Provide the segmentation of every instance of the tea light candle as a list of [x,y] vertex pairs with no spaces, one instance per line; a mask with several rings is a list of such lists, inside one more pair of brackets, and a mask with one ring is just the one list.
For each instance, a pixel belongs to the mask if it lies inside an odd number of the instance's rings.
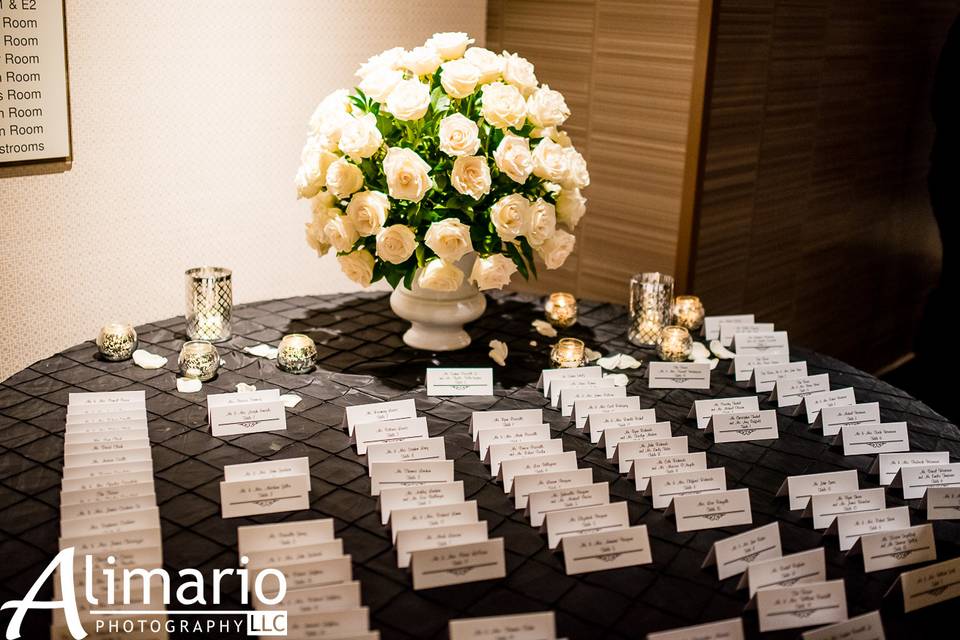
[[278,349],[277,360],[278,367],[285,372],[296,374],[306,373],[314,369],[317,353],[316,345],[310,337],[302,334],[290,334],[283,337]]
[[189,341],[184,343],[179,354],[178,363],[180,371],[185,377],[198,379],[202,381],[208,381],[215,376],[220,365],[220,354],[213,344],[203,341]]
[[701,328],[705,313],[703,305],[697,296],[689,295],[684,295],[675,297],[673,308],[673,316],[674,324],[685,328],[691,331]]
[[136,332],[131,325],[120,323],[110,323],[100,329],[96,342],[98,350],[103,359],[109,361],[121,361],[129,359],[138,346],[138,338]]
[[688,330],[684,327],[672,325],[663,328],[657,346],[657,351],[660,358],[666,361],[680,362],[689,359],[692,351],[692,338]]
[[576,323],[578,310],[576,298],[572,294],[564,292],[556,292],[550,294],[544,306],[546,319],[555,327],[560,328],[566,328]]
[[551,354],[551,360],[555,367],[560,368],[573,368],[583,366],[585,359],[585,345],[581,340],[573,338],[562,338],[552,347]]

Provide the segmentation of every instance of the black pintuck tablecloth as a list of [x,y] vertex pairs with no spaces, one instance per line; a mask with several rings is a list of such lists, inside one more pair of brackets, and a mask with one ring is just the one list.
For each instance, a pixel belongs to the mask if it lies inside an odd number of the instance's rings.
[[[655,509],[568,420],[549,407],[534,386],[552,341],[534,332],[529,323],[543,314],[539,300],[516,294],[491,295],[487,313],[469,329],[475,341],[466,351],[435,355],[407,349],[400,337],[406,325],[391,313],[384,293],[292,298],[236,307],[233,339],[220,346],[227,366],[199,393],[183,394],[176,391],[176,356],[183,339],[183,320],[179,317],[138,327],[142,348],[170,357],[165,370],[142,370],[131,363],[100,362],[90,341],[36,363],[0,384],[0,602],[22,597],[57,551],[59,494],[67,397],[70,392],[145,389],[167,569],[199,568],[209,577],[214,568],[237,567],[237,525],[332,516],[352,560],[373,625],[385,638],[444,637],[449,618],[555,609],[560,635],[572,638],[642,638],[646,632],[739,616],[747,596],[735,589],[737,577],[718,583],[715,569],[700,570],[712,542],[751,527],[677,534],[674,522]],[[431,436],[442,436],[468,498],[477,500],[492,537],[505,538],[508,570],[506,579],[414,592],[408,574],[397,568],[388,530],[381,525],[364,463],[338,428],[345,405],[414,397],[420,414],[427,417]],[[472,410],[540,408],[566,450],[576,451],[582,467],[593,467],[595,480],[610,482],[612,499],[628,501],[631,523],[649,526],[654,564],[567,577],[562,562],[493,481],[471,446],[468,425]],[[648,390],[643,368],[630,372],[629,393],[672,423],[675,435],[688,435],[690,451],[706,450],[709,467],[725,466],[729,488],[750,488],[755,527],[779,519],[785,554],[825,545],[829,579],[845,578],[850,616],[881,608],[889,637],[947,637],[956,620],[946,617],[956,601],[904,616],[897,600],[882,597],[899,572],[864,573],[861,559],[844,557],[834,537],[826,540],[774,493],[787,475],[857,468],[862,488],[879,486],[867,471],[874,456],[845,456],[800,420],[781,415],[778,441],[718,444],[685,419],[694,399],[750,394],[734,385],[720,364],[709,392]],[[225,464],[309,455],[312,473],[311,510],[250,519],[221,519],[218,486]],[[903,392],[830,357],[795,348],[791,357],[806,360],[811,374],[829,372],[832,388],[854,386],[858,402],[879,401],[883,421],[908,421],[912,450],[948,450],[953,461],[960,457],[960,431],[941,416]],[[220,439],[210,436],[206,420],[205,394],[234,391],[239,382],[296,393],[304,400],[288,412],[288,430]],[[496,396],[441,399],[424,395],[425,367],[440,365],[490,365],[487,342],[497,337],[511,348],[506,368],[495,367]],[[626,342],[626,312],[622,306],[582,302],[579,324],[562,334],[580,337],[600,352],[648,355]],[[307,333],[318,342],[319,369],[300,377],[279,372],[274,362],[244,354],[242,347],[262,342],[274,343],[291,331]],[[955,558],[960,550],[960,522],[934,522],[939,559]],[[49,614],[29,613],[24,638],[44,638],[49,630]],[[238,608],[239,589],[235,582],[223,608]],[[758,636],[756,614],[745,614],[748,636]],[[887,489],[887,506],[904,505],[898,490]],[[925,522],[913,500],[912,525]],[[764,636],[798,638],[797,630]]]

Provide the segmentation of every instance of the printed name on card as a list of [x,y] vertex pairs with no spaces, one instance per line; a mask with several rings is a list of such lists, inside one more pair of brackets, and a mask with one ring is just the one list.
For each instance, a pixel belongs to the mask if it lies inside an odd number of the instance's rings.
[[941,464],[901,465],[890,485],[897,487],[902,487],[904,499],[919,499],[923,497],[926,490],[931,487],[960,487],[960,463]]
[[960,557],[925,567],[903,572],[888,593],[896,589],[902,593],[904,611],[908,613],[929,606],[955,598],[960,596]]
[[279,430],[286,430],[285,408],[280,400],[280,393],[278,389],[267,389],[248,393],[215,394],[207,396],[208,418],[212,435],[220,437]]
[[712,415],[727,413],[736,413],[759,410],[759,398],[755,396],[724,398],[701,400],[696,400],[687,417],[695,419],[698,429],[705,429]]
[[820,413],[824,408],[834,408],[842,406],[850,406],[855,404],[854,388],[850,387],[815,393],[805,396],[795,410],[794,415],[800,415],[805,412],[808,424],[814,424]]
[[879,611],[873,611],[838,623],[803,633],[802,640],[885,640],[885,635],[881,617]]
[[629,527],[629,516],[626,502],[616,502],[597,506],[577,508],[552,512],[547,514],[543,525],[546,530],[549,549],[556,549],[561,539],[568,535],[575,535],[610,531]]
[[373,640],[368,636],[369,624],[369,609],[365,606],[351,609],[297,616],[288,616],[287,631],[287,637],[294,638],[349,638],[353,640]]
[[852,426],[877,423],[881,422],[878,402],[859,404],[843,405],[832,407],[823,407],[812,425],[816,428],[821,428],[824,436],[836,436],[840,431],[840,427],[848,425]]
[[755,366],[750,380],[750,386],[754,387],[757,393],[766,393],[772,391],[777,381],[784,378],[803,377],[808,375],[807,365],[805,361],[796,361],[777,364]]
[[552,383],[559,380],[569,380],[602,378],[602,368],[596,365],[573,368],[544,369],[538,381],[538,388],[542,388],[545,397],[549,397]]
[[503,538],[495,538],[486,541],[411,552],[411,568],[413,576],[413,586],[416,590],[483,580],[503,578],[506,574]]
[[441,437],[430,438],[418,439],[395,443],[372,444],[367,447],[368,476],[372,471],[372,464],[380,462],[389,462],[429,460],[445,460],[445,440]]
[[513,480],[516,476],[546,473],[560,471],[571,471],[577,468],[576,452],[568,450],[568,452],[508,460],[501,463],[500,476],[506,493],[511,492]]
[[648,363],[648,386],[652,389],[701,389],[706,390],[710,389],[710,363],[702,363],[653,362]]
[[768,401],[777,402],[778,408],[793,407],[799,405],[804,397],[812,394],[829,390],[829,374],[820,374],[809,376],[781,378],[777,379]]
[[726,487],[725,469],[721,466],[700,471],[688,471],[665,475],[658,475],[652,476],[646,493],[652,494],[653,508],[658,509],[666,509],[675,497],[694,495],[724,491]]
[[396,539],[397,563],[398,568],[408,568],[410,564],[411,554],[416,551],[480,542],[488,540],[488,526],[486,521],[479,521],[470,523],[402,530],[398,532]]
[[840,435],[836,437],[843,445],[844,455],[866,455],[878,453],[892,453],[909,451],[909,440],[907,422],[895,422],[893,423],[867,424],[841,427]]
[[727,537],[714,543],[703,563],[701,569],[716,565],[718,573],[718,579],[723,580],[727,578],[744,572],[750,563],[781,557],[782,553],[779,523],[775,522],[764,526],[753,529],[744,533]]
[[761,632],[834,623],[847,619],[847,605],[843,579],[788,587],[764,589],[756,593],[756,604]]
[[308,588],[291,592],[286,595],[281,603],[273,604],[266,604],[255,597],[251,600],[255,610],[285,610],[290,618],[314,614],[327,613],[361,607],[361,599],[360,582],[352,580],[347,582],[332,585]]
[[248,555],[252,553],[274,549],[288,548],[322,543],[334,540],[334,523],[331,518],[317,519],[261,525],[240,526],[237,531],[238,543],[238,548],[240,555]]
[[928,523],[906,528],[861,535],[850,551],[851,554],[862,553],[865,573],[936,560],[936,549],[932,525]]
[[889,531],[907,528],[910,524],[908,507],[904,506],[869,512],[838,515],[835,520],[826,531],[827,535],[837,534],[839,541],[839,547],[841,551],[851,550],[861,535],[885,531]]
[[789,361],[789,355],[785,353],[758,353],[760,354],[742,355],[735,355],[727,373],[734,374],[734,380],[739,383],[745,383],[749,382],[755,368],[759,366],[782,364],[787,364]]
[[227,518],[265,514],[296,510],[309,509],[309,500],[310,480],[308,475],[280,475],[280,476],[220,482],[222,517]]
[[885,496],[885,491],[882,487],[873,489],[863,489],[855,491],[821,494],[813,495],[803,513],[803,517],[813,517],[813,528],[817,530],[828,528],[838,516],[852,513],[873,512],[886,509]]
[[385,462],[372,464],[371,483],[371,495],[379,496],[382,489],[388,488],[422,486],[442,484],[452,482],[454,478],[453,460],[424,460],[408,462]]
[[688,436],[676,436],[674,437],[645,439],[641,440],[621,441],[616,446],[614,458],[618,465],[620,473],[629,473],[635,459],[688,453]]
[[570,575],[652,563],[652,557],[646,524],[609,531],[564,536],[560,543],[560,549],[563,553],[566,574]]
[[960,488],[944,487],[932,487],[927,489],[920,508],[925,511],[928,520],[955,520],[960,519]]
[[604,429],[601,434],[599,446],[604,448],[607,459],[613,460],[618,444],[625,441],[636,441],[654,439],[662,439],[671,437],[672,431],[670,422],[657,422],[638,426],[612,427]]
[[394,444],[406,441],[429,438],[428,425],[425,417],[416,417],[376,422],[354,424],[353,438],[359,455],[366,455],[368,445],[385,444]]
[[762,353],[789,353],[789,345],[787,331],[775,331],[764,333],[746,333],[738,331],[732,340],[731,349],[739,355],[748,355]]
[[635,480],[637,492],[644,492],[648,489],[650,478],[654,476],[659,476],[692,471],[701,471],[706,469],[706,452],[701,452],[673,454],[653,457],[645,457],[634,459],[628,477]]
[[774,323],[757,323],[749,324],[727,323],[721,325],[719,339],[723,347],[731,347],[737,334],[772,333],[775,329]]
[[718,414],[713,415],[707,425],[707,432],[713,433],[716,443],[777,439],[779,435],[776,410],[760,410],[740,413]]
[[783,483],[777,492],[778,496],[788,496],[790,510],[804,509],[807,505],[811,496],[817,494],[855,491],[859,489],[857,470],[850,470],[793,476],[789,476]]
[[465,501],[463,481],[453,481],[444,483],[405,487],[385,488],[381,490],[379,498],[379,505],[381,513],[381,524],[386,525],[389,521],[393,509],[405,509],[435,505],[445,505],[461,503]]
[[531,442],[517,443],[494,444],[489,447],[486,461],[490,466],[491,476],[496,477],[499,473],[502,461],[563,453],[563,441],[558,438]]
[[552,384],[550,393],[551,405],[555,408],[560,407],[563,402],[563,397],[565,393],[571,393],[578,389],[585,389],[606,388],[615,386],[614,381],[606,377],[594,378],[566,380],[557,381]]
[[532,492],[528,496],[527,507],[525,513],[529,516],[531,526],[536,527],[542,526],[547,514],[552,512],[589,506],[598,506],[610,503],[609,484],[604,482],[586,485]]
[[393,540],[395,545],[398,532],[405,530],[420,529],[454,525],[470,524],[478,521],[476,500],[472,500],[461,503],[442,505],[432,505],[402,509],[392,509],[390,523]]
[[605,413],[619,413],[640,410],[640,398],[636,396],[624,396],[624,397],[589,399],[582,399],[574,402],[573,413],[575,424],[578,429],[584,429],[588,416]]
[[354,428],[357,424],[416,417],[416,407],[415,402],[412,398],[402,400],[354,405],[346,407],[344,417],[341,423],[341,428],[346,430],[352,437]]
[[522,409],[518,410],[474,411],[471,416],[471,425],[470,432],[476,442],[479,431],[489,428],[496,428],[513,427],[521,425],[539,425],[544,423],[542,409]]
[[561,392],[560,405],[562,416],[572,416],[574,406],[576,402],[587,400],[614,399],[626,399],[626,388],[623,386],[618,386],[615,381],[607,378],[603,379],[604,384],[593,387],[564,387]]
[[752,512],[748,489],[737,489],[696,495],[682,495],[674,497],[666,513],[674,515],[676,519],[677,531],[680,532],[752,524]]
[[675,629],[663,632],[651,633],[646,636],[647,640],[745,640],[742,617],[738,617],[721,621]]
[[741,314],[737,315],[705,316],[702,328],[703,335],[708,340],[719,339],[720,336],[721,326],[727,324],[750,325],[755,323],[755,314]]
[[528,505],[528,498],[531,493],[539,491],[547,491],[593,484],[592,470],[588,468],[535,474],[519,475],[514,478],[513,494],[516,510],[525,509]]
[[826,580],[826,568],[825,551],[823,547],[813,549],[779,557],[756,561],[748,564],[738,584],[737,589],[749,589],[749,599],[762,589],[777,588],[800,584],[821,582]]
[[880,453],[870,469],[870,473],[879,474],[879,483],[884,486],[892,484],[901,466],[916,466],[949,464],[949,452],[944,451],[940,452],[912,452],[890,453]]
[[486,459],[488,450],[490,445],[508,443],[512,444],[545,440],[550,439],[550,429],[547,423],[533,425],[521,425],[498,428],[484,428],[479,432],[475,447],[478,451],[481,460]]
[[73,392],[68,394],[68,411],[81,407],[95,407],[99,409],[112,410],[131,408],[145,408],[145,390],[136,390],[134,391],[106,392]]
[[493,396],[493,372],[491,367],[461,368],[426,368],[426,384],[428,396]]
[[657,422],[655,408],[634,410],[623,412],[602,413],[588,416],[584,425],[584,430],[590,437],[591,443],[596,444],[600,441],[601,436],[605,429],[615,427],[639,426]]
[[248,559],[247,566],[252,569],[262,569],[293,564],[301,564],[335,558],[343,557],[343,539],[336,539],[331,541],[310,545],[276,549],[271,549],[247,554]]
[[515,615],[495,616],[453,620],[449,622],[449,640],[488,640],[509,639],[519,640],[556,639],[555,614],[551,611]]

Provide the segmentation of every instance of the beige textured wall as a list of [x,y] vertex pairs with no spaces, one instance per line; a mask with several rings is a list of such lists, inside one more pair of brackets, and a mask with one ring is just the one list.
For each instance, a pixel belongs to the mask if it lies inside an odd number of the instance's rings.
[[308,118],[315,104],[331,89],[352,85],[356,64],[386,47],[418,45],[434,31],[465,30],[484,42],[486,3],[482,0],[283,0],[165,0],[66,0],[74,162],[72,170],[60,174],[0,179],[0,380],[40,358],[95,335],[98,326],[114,318],[137,323],[183,313],[183,269],[210,262],[234,268],[235,299],[239,301],[352,289],[331,256],[319,261],[302,240],[307,205],[296,202],[292,185]]

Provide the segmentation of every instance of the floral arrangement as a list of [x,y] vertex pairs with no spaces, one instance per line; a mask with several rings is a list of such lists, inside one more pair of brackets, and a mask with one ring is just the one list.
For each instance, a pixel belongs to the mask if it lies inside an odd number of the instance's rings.
[[[296,179],[298,195],[311,201],[312,219],[306,226],[307,242],[322,256],[333,248],[344,274],[364,287],[382,278],[395,288],[401,281],[410,288],[416,275],[420,288],[442,291],[458,290],[466,277],[481,290],[503,288],[517,271],[525,278],[536,275],[536,254],[548,269],[560,268],[575,247],[573,231],[586,209],[581,190],[590,183],[585,160],[559,128],[570,114],[562,94],[537,81],[533,64],[521,57],[470,46],[474,41],[464,33],[438,33],[414,49],[393,48],[372,57],[356,72],[361,81],[352,91],[338,90],[323,99],[309,121],[309,133]],[[477,254],[470,274],[463,273],[456,262],[473,251]]]

